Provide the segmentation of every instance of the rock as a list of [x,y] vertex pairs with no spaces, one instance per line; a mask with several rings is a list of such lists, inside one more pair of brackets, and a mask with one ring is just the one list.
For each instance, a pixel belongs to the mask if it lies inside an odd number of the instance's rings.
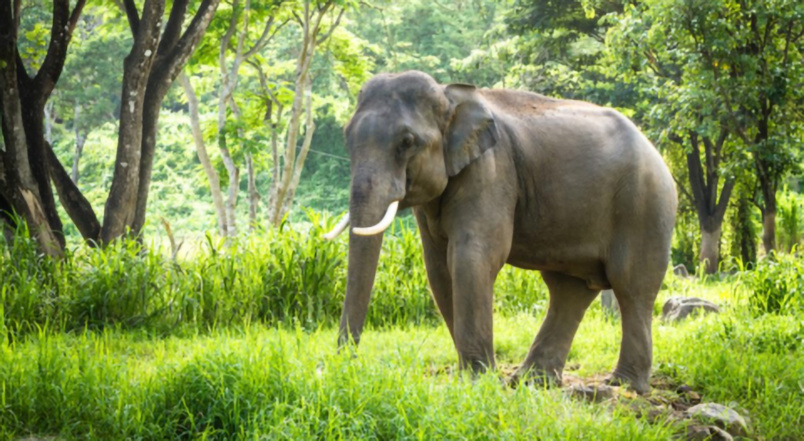
[[662,309],[662,319],[669,322],[680,321],[694,313],[700,312],[705,314],[710,312],[719,313],[720,309],[716,304],[699,298],[675,296],[667,300]]
[[581,384],[577,384],[570,387],[569,390],[570,395],[576,397],[584,399],[593,402],[601,402],[610,399],[614,396],[614,388],[604,385],[596,385],[588,386]]
[[614,295],[613,290],[608,289],[601,292],[601,303],[603,307],[605,313],[607,317],[615,317],[619,316],[619,305],[617,300]]
[[715,426],[688,425],[687,430],[687,439],[691,441],[732,441],[733,437],[727,432]]
[[686,410],[687,416],[703,422],[715,423],[716,425],[732,434],[739,436],[747,436],[747,425],[743,417],[732,409],[723,405],[716,403],[701,403]]
[[681,277],[685,277],[683,278],[689,277],[689,273],[687,269],[684,264],[677,264],[673,269],[674,276],[675,275]]
[[680,395],[684,396],[691,401],[695,402],[699,402],[701,398],[700,395],[689,386],[687,385],[681,385],[676,389],[676,393]]

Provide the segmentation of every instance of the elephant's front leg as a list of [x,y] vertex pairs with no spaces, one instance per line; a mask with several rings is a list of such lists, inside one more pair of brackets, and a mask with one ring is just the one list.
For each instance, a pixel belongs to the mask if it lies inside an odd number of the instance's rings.
[[430,222],[422,210],[414,209],[420,232],[423,248],[424,261],[429,283],[435,300],[450,333],[454,341],[454,324],[452,286],[452,281],[447,262],[447,241],[432,234]]
[[460,368],[470,368],[476,372],[481,372],[495,367],[493,343],[493,285],[497,275],[504,263],[510,249],[510,235],[506,241],[500,231],[483,233],[471,232],[462,232],[450,240],[448,250],[448,261],[453,287],[454,338],[459,357]]

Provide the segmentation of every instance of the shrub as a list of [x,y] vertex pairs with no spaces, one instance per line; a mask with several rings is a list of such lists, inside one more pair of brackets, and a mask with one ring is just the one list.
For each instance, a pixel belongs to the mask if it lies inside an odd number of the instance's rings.
[[749,293],[749,303],[753,311],[758,314],[771,313],[792,313],[801,308],[804,289],[804,261],[796,255],[774,253],[759,262],[755,270],[750,272],[744,273]]
[[[91,248],[81,244],[59,260],[42,256],[31,239],[23,231],[11,246],[0,244],[0,313],[3,317],[0,333],[18,334],[31,332],[44,325],[60,330],[101,329],[110,327],[150,329],[159,332],[168,332],[175,328],[202,329],[257,322],[273,325],[299,326],[308,330],[337,323],[344,300],[347,265],[347,235],[329,243],[321,238],[331,221],[310,210],[307,214],[309,223],[261,231],[229,242],[211,235],[188,257],[176,260],[167,251],[156,246],[144,247],[132,240],[119,240],[104,248]],[[382,327],[403,324],[440,323],[440,317],[429,290],[418,231],[399,219],[385,237],[367,320],[367,326]],[[507,314],[542,306],[547,292],[537,272],[507,268],[501,272],[496,284],[495,310]]]

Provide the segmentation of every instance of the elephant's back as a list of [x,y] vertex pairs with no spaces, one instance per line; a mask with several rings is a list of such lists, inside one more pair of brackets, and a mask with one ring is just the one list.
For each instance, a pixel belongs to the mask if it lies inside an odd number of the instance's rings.
[[602,260],[612,245],[611,240],[625,230],[659,229],[658,233],[664,236],[671,233],[676,201],[675,188],[668,170],[657,150],[630,120],[614,110],[585,103],[559,100],[551,103],[536,96],[533,100],[541,106],[538,112],[524,113],[494,106],[500,126],[517,166],[520,194],[516,217],[514,254],[520,254],[520,261],[533,259],[540,262],[585,261],[592,270],[599,268],[595,262]]

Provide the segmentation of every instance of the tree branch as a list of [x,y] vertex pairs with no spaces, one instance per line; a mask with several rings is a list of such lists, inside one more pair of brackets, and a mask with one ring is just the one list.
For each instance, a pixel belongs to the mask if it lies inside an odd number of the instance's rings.
[[256,52],[262,49],[268,42],[272,40],[279,30],[286,24],[288,20],[283,21],[275,28],[273,32],[269,32],[273,28],[273,24],[276,18],[273,15],[267,22],[261,35],[255,43],[250,49],[246,51],[243,57],[247,60],[257,53]]
[[46,143],[47,163],[51,179],[57,191],[61,203],[65,210],[84,238],[91,245],[96,244],[100,238],[101,225],[91,205],[73,181],[58,159],[49,143]]
[[692,191],[693,199],[693,204],[698,212],[701,219],[705,218],[710,214],[707,205],[706,198],[704,194],[704,190],[706,186],[703,175],[703,171],[700,159],[700,151],[697,136],[693,131],[689,135],[692,148],[691,152],[686,154],[689,174],[690,187]]
[[345,8],[341,8],[337,18],[331,26],[327,33],[317,40],[316,44],[319,45],[321,44],[329,38],[338,26],[345,12]]
[[140,25],[140,20],[136,5],[135,6],[134,0],[123,0],[124,9],[125,11],[130,28],[133,37],[136,41],[139,31]]
[[168,20],[163,32],[157,52],[157,56],[163,56],[168,54],[175,46],[180,38],[184,20],[187,11],[189,0],[174,0]]
[[219,58],[219,67],[222,75],[226,76],[227,69],[226,68],[226,51],[233,36],[236,30],[237,24],[237,7],[239,3],[239,0],[234,0],[232,6],[232,16],[230,20],[229,25],[220,43]]
[[717,204],[714,208],[714,214],[716,217],[718,223],[722,222],[731,196],[731,194],[736,182],[734,178],[731,177],[726,179],[722,188],[720,198]]
[[173,82],[189,59],[212,19],[221,0],[203,0],[198,10],[184,33],[172,49],[167,57],[162,61],[158,67],[160,71],[164,71],[167,76],[168,81]]
[[49,96],[62,72],[67,53],[68,46],[75,26],[87,0],[78,0],[72,14],[69,9],[69,0],[53,0],[53,17],[50,42],[45,59],[34,79],[35,94],[41,99]]

